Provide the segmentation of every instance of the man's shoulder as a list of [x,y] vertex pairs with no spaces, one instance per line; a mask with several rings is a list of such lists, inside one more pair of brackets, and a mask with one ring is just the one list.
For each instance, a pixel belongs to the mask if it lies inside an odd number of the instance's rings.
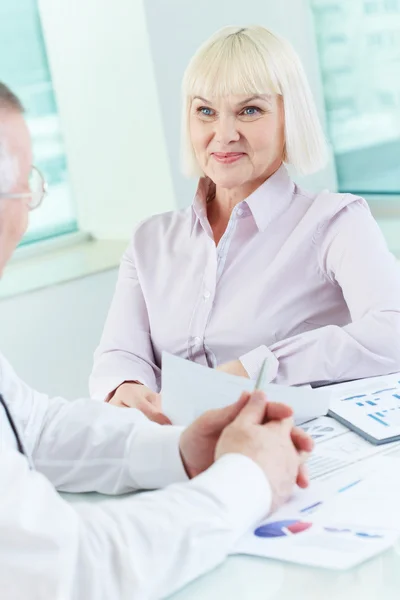
[[1,352],[0,355],[0,392],[15,416],[21,422],[28,423],[34,416],[37,406],[39,406],[43,409],[46,409],[48,397],[32,388],[19,377],[10,363]]
[[8,383],[17,377],[16,373],[10,363],[6,358],[3,353],[0,352],[0,393],[3,393],[3,389],[7,387]]

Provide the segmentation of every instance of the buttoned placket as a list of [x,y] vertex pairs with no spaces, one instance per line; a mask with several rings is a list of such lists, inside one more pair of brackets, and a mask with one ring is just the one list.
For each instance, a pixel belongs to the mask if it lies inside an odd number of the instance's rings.
[[204,273],[200,291],[200,296],[196,303],[192,317],[189,333],[188,348],[188,355],[190,360],[195,360],[199,363],[212,367],[216,366],[216,358],[214,354],[207,346],[205,342],[206,329],[210,319],[218,283],[223,272],[231,243],[237,228],[238,219],[245,215],[245,210],[238,205],[233,211],[229,220],[228,225],[224,234],[216,247],[213,236],[212,230],[207,219],[204,215],[205,210],[200,212],[198,225],[201,226],[207,236],[206,263],[204,266]]

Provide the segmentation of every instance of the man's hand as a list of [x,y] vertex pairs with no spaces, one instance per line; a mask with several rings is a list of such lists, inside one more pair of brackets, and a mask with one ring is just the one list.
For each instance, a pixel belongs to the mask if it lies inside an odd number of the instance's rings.
[[[180,449],[183,462],[189,477],[194,477],[210,467],[214,461],[216,447],[224,429],[234,422],[249,401],[250,395],[244,392],[238,402],[225,408],[206,412],[187,428],[182,434],[180,442]],[[290,418],[292,414],[292,409],[286,405],[266,402],[265,394],[261,394],[263,407],[262,422],[277,421]],[[291,433],[293,442],[298,452],[309,452],[313,445],[311,438],[299,429],[293,428]],[[309,483],[304,467],[299,469],[298,482],[303,488]]]
[[247,378],[249,378],[249,375],[243,366],[240,360],[235,360],[223,364],[218,366],[216,370],[218,370],[230,374]]
[[268,420],[268,405],[262,392],[254,392],[233,422],[223,430],[216,447],[215,460],[228,453],[239,453],[249,457],[262,468],[270,484],[272,492],[272,511],[277,508],[290,497],[295,483],[305,488],[308,484],[308,478],[303,464],[314,446],[311,438],[301,430],[293,427],[292,417],[287,417],[280,420]]
[[108,403],[121,407],[135,408],[139,410],[151,420],[162,425],[171,424],[170,420],[162,413],[161,404],[161,395],[154,392],[147,387],[139,383],[131,382],[125,382],[118,387],[110,399]]

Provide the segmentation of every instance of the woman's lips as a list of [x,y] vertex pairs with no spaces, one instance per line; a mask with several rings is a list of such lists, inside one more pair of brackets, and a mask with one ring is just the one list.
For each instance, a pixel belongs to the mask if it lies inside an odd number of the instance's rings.
[[218,153],[214,153],[211,155],[215,158],[214,159],[221,163],[228,164],[233,163],[237,161],[244,156],[245,156],[245,153],[234,152],[226,153],[222,153],[216,152]]

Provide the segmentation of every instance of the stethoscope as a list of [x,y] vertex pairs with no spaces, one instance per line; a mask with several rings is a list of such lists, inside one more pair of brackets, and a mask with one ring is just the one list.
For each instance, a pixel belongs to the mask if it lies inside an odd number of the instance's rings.
[[26,451],[17,427],[9,409],[2,395],[0,393],[0,404],[3,408],[12,431],[15,437],[16,442],[18,451],[24,456],[25,456],[28,461],[30,468],[33,468],[33,464],[29,455]]

